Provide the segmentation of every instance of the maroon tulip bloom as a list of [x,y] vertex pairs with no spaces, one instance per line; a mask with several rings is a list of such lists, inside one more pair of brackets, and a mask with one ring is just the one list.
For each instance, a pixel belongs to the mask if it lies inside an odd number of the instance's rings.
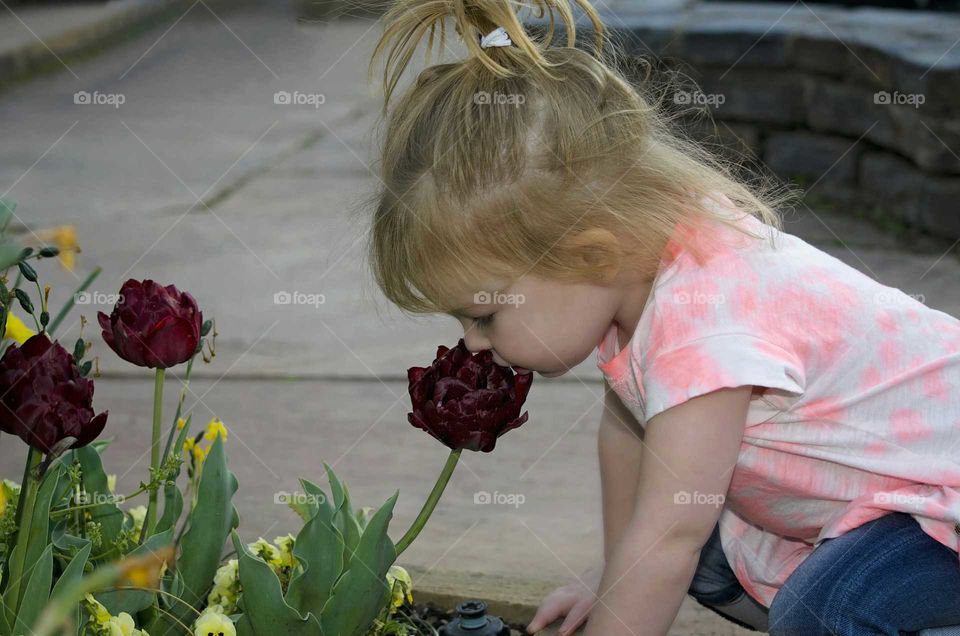
[[151,280],[138,281],[130,278],[123,285],[120,291],[121,298],[109,316],[102,312],[98,312],[98,321],[102,329],[102,338],[121,358],[139,366],[154,368],[168,368],[189,360],[199,347],[202,315],[193,296],[186,292],[181,292],[173,285],[163,286]]
[[88,444],[103,432],[107,417],[107,410],[95,416],[92,406],[94,382],[80,374],[72,356],[56,341],[51,343],[44,332],[31,337],[20,346],[11,344],[0,359],[0,430],[17,435],[28,444],[44,453],[49,453],[58,442],[69,435],[78,439],[69,448],[78,448]]
[[511,368],[496,364],[489,349],[471,355],[462,338],[452,350],[442,345],[438,347],[436,358],[430,367],[412,367],[408,369],[409,390],[413,409],[407,420],[414,426],[424,430],[453,450],[466,448],[475,451],[492,452],[499,436],[527,421],[528,413],[519,414],[532,383],[533,373],[514,374]]

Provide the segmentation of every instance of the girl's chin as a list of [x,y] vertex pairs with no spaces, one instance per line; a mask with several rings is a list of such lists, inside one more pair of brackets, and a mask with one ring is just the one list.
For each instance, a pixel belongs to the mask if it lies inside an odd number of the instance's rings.
[[566,373],[566,370],[558,370],[560,371],[548,372],[537,372],[543,377],[549,378],[558,377]]

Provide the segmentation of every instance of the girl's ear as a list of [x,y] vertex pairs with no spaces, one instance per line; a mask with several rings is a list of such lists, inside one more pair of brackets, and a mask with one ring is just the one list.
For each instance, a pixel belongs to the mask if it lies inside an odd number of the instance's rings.
[[591,277],[598,283],[611,282],[620,270],[623,256],[620,243],[616,236],[608,230],[600,228],[593,228],[587,230],[583,230],[564,239],[564,254],[570,256],[571,265],[583,271],[591,273]]

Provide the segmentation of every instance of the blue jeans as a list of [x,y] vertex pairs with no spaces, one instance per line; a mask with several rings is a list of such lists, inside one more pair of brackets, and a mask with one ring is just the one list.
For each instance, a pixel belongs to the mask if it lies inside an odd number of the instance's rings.
[[689,592],[698,602],[737,624],[752,629],[769,630],[770,636],[855,636],[880,634],[894,636],[960,636],[960,567],[957,553],[926,534],[908,513],[888,513],[840,536],[823,541],[788,578],[767,609],[747,595],[736,579],[722,551],[718,525],[703,549]]

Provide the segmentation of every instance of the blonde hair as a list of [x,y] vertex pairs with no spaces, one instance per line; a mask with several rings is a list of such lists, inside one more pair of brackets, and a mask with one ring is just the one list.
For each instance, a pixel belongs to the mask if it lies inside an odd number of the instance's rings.
[[[588,51],[577,47],[573,6],[564,0],[397,0],[384,15],[385,30],[373,53],[368,71],[373,78],[375,61],[385,54],[381,186],[371,201],[374,210],[367,254],[374,279],[389,301],[413,314],[450,312],[456,308],[455,297],[474,293],[481,276],[512,280],[524,274],[573,283],[609,281],[612,272],[628,270],[649,279],[657,270],[665,246],[671,238],[704,259],[685,234],[673,235],[677,224],[708,217],[745,232],[741,226],[697,203],[721,192],[741,210],[780,230],[781,222],[775,207],[793,195],[737,178],[729,163],[676,130],[654,94],[656,86],[632,86],[603,46],[611,42],[598,14],[587,0],[575,0],[593,25],[595,45]],[[400,77],[426,34],[428,59],[440,31],[440,48],[445,47],[447,19],[452,19],[469,52],[467,59],[425,67],[390,108]],[[541,39],[527,34],[517,12],[524,8],[549,16],[549,29]],[[478,38],[499,26],[505,28],[514,46],[481,48]],[[566,46],[552,45],[556,13],[568,33]]]

